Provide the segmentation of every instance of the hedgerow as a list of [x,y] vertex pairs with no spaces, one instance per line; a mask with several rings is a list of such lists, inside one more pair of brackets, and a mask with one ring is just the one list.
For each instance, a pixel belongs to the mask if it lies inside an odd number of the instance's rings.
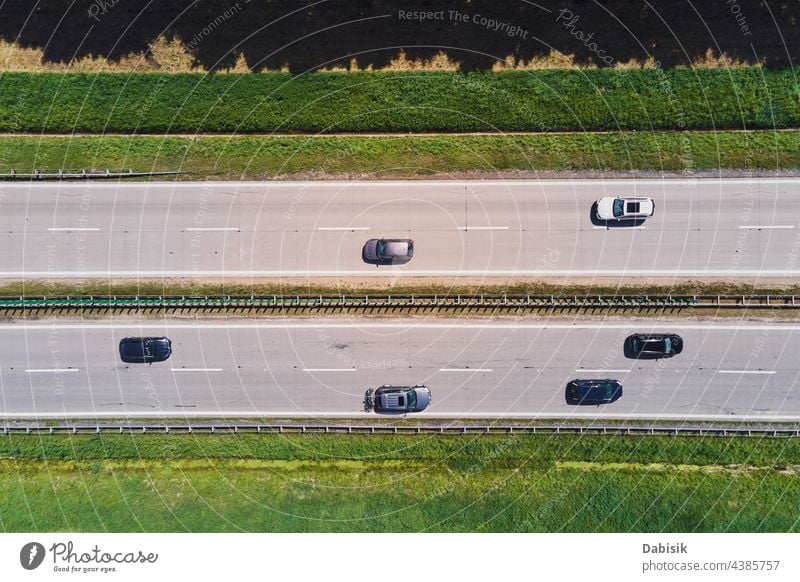
[[288,73],[234,74],[105,74],[5,73],[0,76],[0,132],[168,133],[475,132],[689,129],[791,128],[800,125],[800,87],[793,71],[752,68],[728,69],[557,70],[462,73],[428,71],[316,73],[295,76]]

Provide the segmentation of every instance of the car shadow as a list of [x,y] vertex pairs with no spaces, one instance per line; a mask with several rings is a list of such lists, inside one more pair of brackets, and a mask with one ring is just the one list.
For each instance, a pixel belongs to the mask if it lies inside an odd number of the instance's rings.
[[597,203],[595,200],[590,210],[590,220],[593,226],[601,226],[609,229],[616,228],[628,228],[640,226],[645,223],[645,219],[621,220],[603,220],[597,217]]

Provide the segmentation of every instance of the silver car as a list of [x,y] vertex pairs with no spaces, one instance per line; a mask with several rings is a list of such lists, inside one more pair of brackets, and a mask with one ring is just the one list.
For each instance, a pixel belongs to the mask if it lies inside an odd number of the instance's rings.
[[404,263],[410,261],[414,253],[414,241],[410,239],[371,239],[366,242],[363,250],[364,258],[368,261],[387,263]]
[[425,385],[405,386],[398,386],[384,385],[375,390],[373,404],[375,412],[392,413],[398,413],[419,412],[425,409],[431,403],[431,394],[429,389]]
[[603,197],[597,201],[597,207],[596,214],[598,219],[603,220],[634,220],[647,218],[653,215],[655,207],[654,201],[650,198],[638,197]]

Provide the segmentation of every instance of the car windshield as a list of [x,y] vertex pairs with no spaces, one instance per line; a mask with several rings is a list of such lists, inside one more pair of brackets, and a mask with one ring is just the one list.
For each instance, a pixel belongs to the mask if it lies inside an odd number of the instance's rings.
[[407,394],[408,400],[408,408],[412,408],[416,407],[417,401],[417,397],[416,392],[413,390]]
[[632,343],[633,351],[637,352],[641,351],[642,347],[642,342],[639,338],[635,338]]
[[668,353],[669,352],[671,351],[672,345],[671,339],[667,337],[668,338],[664,338],[663,342],[664,346],[664,351]]
[[603,387],[602,391],[603,399],[606,400],[610,400],[612,396],[613,392],[613,388],[611,383],[606,383]]
[[376,250],[378,256],[382,256],[385,252],[386,242],[382,240],[377,241]]
[[613,203],[613,215],[618,218],[624,214],[624,199],[615,199]]

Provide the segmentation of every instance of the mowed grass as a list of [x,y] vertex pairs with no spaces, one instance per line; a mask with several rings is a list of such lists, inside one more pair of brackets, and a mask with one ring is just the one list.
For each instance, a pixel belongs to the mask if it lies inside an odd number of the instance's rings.
[[154,133],[385,132],[554,131],[684,129],[728,129],[789,128],[800,125],[796,76],[792,70],[745,67],[732,69],[630,69],[507,71],[488,73],[461,73],[442,71],[317,72],[300,75],[277,73],[210,75],[204,74],[115,74],[5,73],[0,76],[0,131],[60,133]]
[[800,482],[795,473],[800,459],[800,441],[790,439],[530,436],[428,437],[392,437],[301,435],[130,435],[88,436],[5,436],[0,447],[0,523],[5,531],[655,531],[798,531]]
[[267,179],[298,176],[308,178],[337,176],[371,178],[451,176],[455,174],[476,173],[492,178],[509,172],[630,171],[643,170],[677,172],[724,169],[747,170],[782,170],[800,168],[800,131],[711,132],[624,132],[526,135],[342,136],[126,137],[62,137],[0,136],[0,172],[19,171],[92,168],[131,169],[139,171],[186,171],[182,179]]

